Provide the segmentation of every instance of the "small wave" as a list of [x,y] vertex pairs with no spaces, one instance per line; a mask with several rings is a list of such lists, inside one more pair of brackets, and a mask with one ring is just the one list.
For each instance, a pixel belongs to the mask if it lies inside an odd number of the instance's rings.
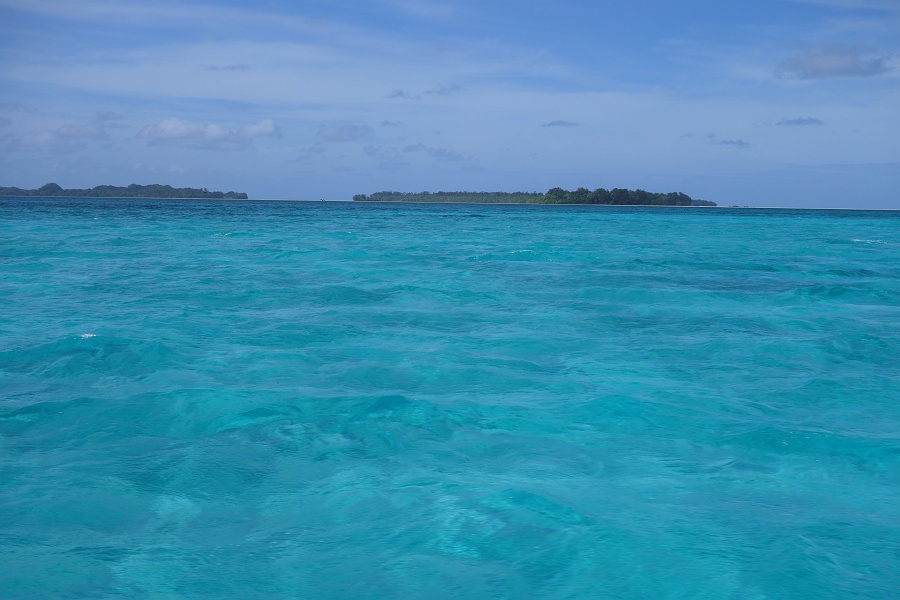
[[873,303],[877,304],[890,303],[896,301],[896,294],[890,290],[861,286],[839,285],[816,285],[799,287],[792,292],[796,295],[816,300],[837,301],[852,303]]
[[360,305],[377,303],[387,300],[392,294],[379,290],[368,290],[352,286],[333,285],[324,287],[316,290],[315,295],[320,301],[332,305],[352,305],[356,304]]
[[861,268],[851,268],[847,269],[832,269],[827,272],[831,274],[843,277],[873,277],[880,276],[880,274],[872,270]]
[[39,377],[71,377],[91,374],[130,375],[151,373],[163,368],[180,363],[181,357],[165,344],[158,341],[148,341],[85,333],[26,348],[15,348],[0,353],[0,368],[11,372],[26,373]]

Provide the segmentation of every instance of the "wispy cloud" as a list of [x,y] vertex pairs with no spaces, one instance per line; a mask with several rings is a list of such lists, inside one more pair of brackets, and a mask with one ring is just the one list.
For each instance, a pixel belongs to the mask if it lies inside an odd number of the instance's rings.
[[712,143],[721,146],[731,146],[735,148],[750,148],[750,142],[746,142],[740,138],[735,140],[716,140]]
[[113,111],[102,111],[97,113],[96,118],[97,121],[105,124],[118,122],[125,118],[123,115],[117,112]]
[[53,130],[33,131],[25,133],[12,141],[12,147],[24,150],[40,150],[65,153],[85,148],[85,142],[108,141],[110,137],[103,123],[85,123],[83,124],[66,124]]
[[402,122],[398,121],[386,120],[382,120],[384,121],[381,121],[380,125],[384,127],[396,127],[401,126],[404,124]]
[[169,117],[155,124],[145,126],[136,137],[148,140],[148,144],[153,145],[171,144],[197,149],[228,150],[246,150],[255,138],[264,137],[274,137],[278,135],[278,127],[272,119],[266,119],[240,127],[233,127],[219,123],[206,123]]
[[81,149],[84,145],[81,140],[73,136],[61,135],[59,131],[40,131],[26,133],[13,140],[12,145],[13,149],[29,150],[33,151],[38,150],[52,152],[70,152]]
[[401,89],[396,89],[386,96],[390,99],[415,100],[421,100],[421,96],[411,94]]
[[449,96],[464,90],[463,86],[456,84],[449,84],[451,85],[441,86],[427,90],[421,93],[411,93],[401,89],[396,89],[386,96],[390,99],[413,100],[422,100],[423,95],[442,96]]
[[562,120],[555,120],[542,124],[542,127],[577,127],[578,123],[570,121]]
[[389,5],[401,12],[418,18],[433,19],[444,19],[454,15],[454,8],[451,4],[447,3],[424,0],[390,0]]
[[102,125],[94,124],[86,124],[84,125],[64,125],[57,130],[57,135],[63,138],[87,140],[105,140],[109,138],[108,133]]
[[211,71],[237,72],[248,71],[250,70],[250,66],[246,64],[229,64],[225,65],[213,65],[206,68]]
[[819,119],[811,117],[799,117],[797,118],[788,119],[777,122],[777,125],[796,126],[825,125],[823,121]]
[[124,116],[118,112],[112,111],[102,111],[97,113],[95,120],[95,124],[105,130],[108,129],[118,129],[128,127],[122,121],[124,120]]
[[394,147],[372,146],[366,146],[362,149],[366,156],[377,159],[377,168],[381,170],[394,170],[401,169],[409,164],[402,158],[400,150]]
[[424,92],[425,94],[434,95],[447,96],[463,90],[464,89],[461,85],[455,84],[445,86],[441,86]]
[[459,161],[468,159],[461,153],[442,147],[430,147],[420,143],[413,145],[408,145],[403,147],[403,153],[423,153],[438,160],[447,161]]
[[709,144],[724,146],[744,149],[751,147],[751,144],[740,138],[734,139],[724,139],[718,138],[715,134],[711,133],[706,135],[706,139]]
[[848,9],[870,9],[900,12],[900,5],[894,0],[795,0],[807,4],[815,4],[838,7]]
[[316,144],[311,146],[300,148],[298,153],[300,158],[305,159],[311,158],[322,155],[326,152],[326,148],[320,144]]
[[890,56],[867,57],[860,48],[838,44],[824,44],[809,49],[782,62],[778,69],[779,76],[807,80],[847,77],[871,77],[885,74],[891,71]]
[[288,18],[284,16],[259,10],[220,6],[212,10],[210,5],[201,1],[176,3],[168,2],[119,2],[115,0],[82,0],[77,3],[61,2],[54,0],[0,0],[0,7],[40,15],[45,17],[98,22],[128,26],[135,25],[161,25],[174,26],[186,29],[193,29],[242,23],[246,25],[267,25],[273,27],[288,27],[314,33],[317,25],[322,26],[313,20],[294,17]]
[[724,139],[722,140],[716,140],[712,143],[719,145],[730,146],[740,148],[748,148],[752,145],[742,139]]
[[26,149],[50,149],[58,146],[60,139],[56,133],[51,131],[42,131],[40,132],[30,132],[21,136],[14,142],[14,146]]
[[317,135],[326,142],[346,142],[366,140],[372,137],[374,132],[371,127],[363,125],[342,125],[338,126],[324,126],[319,128]]

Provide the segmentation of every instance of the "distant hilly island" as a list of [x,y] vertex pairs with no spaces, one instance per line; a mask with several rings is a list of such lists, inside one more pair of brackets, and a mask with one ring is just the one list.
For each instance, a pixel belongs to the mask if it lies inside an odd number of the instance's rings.
[[230,199],[239,200],[248,199],[247,193],[210,191],[205,188],[175,188],[171,186],[158,184],[144,185],[133,184],[123,187],[119,186],[103,185],[87,189],[65,189],[54,183],[49,183],[37,189],[27,190],[15,187],[0,187],[0,196],[39,197],[74,197],[97,198],[169,198],[206,199]]
[[353,197],[353,201],[382,202],[416,202],[495,203],[560,204],[629,205],[639,206],[718,206],[715,202],[690,198],[687,194],[678,192],[664,193],[654,193],[639,189],[635,190],[616,188],[609,190],[602,188],[591,190],[582,187],[572,191],[557,187],[549,189],[546,193],[532,192],[428,192],[410,193],[390,191],[377,192],[369,195],[359,194]]

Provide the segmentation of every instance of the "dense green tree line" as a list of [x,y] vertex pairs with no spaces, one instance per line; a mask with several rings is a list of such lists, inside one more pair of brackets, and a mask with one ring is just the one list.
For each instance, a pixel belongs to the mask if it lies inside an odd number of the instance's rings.
[[370,195],[360,194],[353,197],[353,201],[425,202],[513,203],[558,204],[642,205],[659,206],[718,206],[714,202],[694,199],[681,192],[661,193],[654,193],[639,189],[635,190],[616,188],[609,190],[601,188],[592,191],[584,187],[571,191],[556,187],[543,194],[535,192],[531,193],[519,192],[512,193],[500,192],[436,192],[406,193],[389,191],[379,192]]
[[126,187],[103,185],[88,189],[65,189],[54,183],[48,183],[40,188],[32,190],[26,190],[15,187],[0,187],[0,196],[45,197],[78,197],[101,198],[179,198],[202,199],[248,199],[247,193],[209,191],[205,188],[174,188],[168,185],[155,184],[149,185],[142,185],[132,184]]

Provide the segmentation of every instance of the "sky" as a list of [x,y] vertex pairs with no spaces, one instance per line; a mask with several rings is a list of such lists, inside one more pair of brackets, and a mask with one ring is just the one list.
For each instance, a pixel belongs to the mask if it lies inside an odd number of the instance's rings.
[[337,200],[378,191],[545,191],[551,187],[624,188],[681,193],[727,205],[900,209],[900,0],[493,0],[222,0],[215,2],[163,0],[0,0],[0,185],[35,188],[52,181],[66,188],[155,183],[247,192],[252,198]]

